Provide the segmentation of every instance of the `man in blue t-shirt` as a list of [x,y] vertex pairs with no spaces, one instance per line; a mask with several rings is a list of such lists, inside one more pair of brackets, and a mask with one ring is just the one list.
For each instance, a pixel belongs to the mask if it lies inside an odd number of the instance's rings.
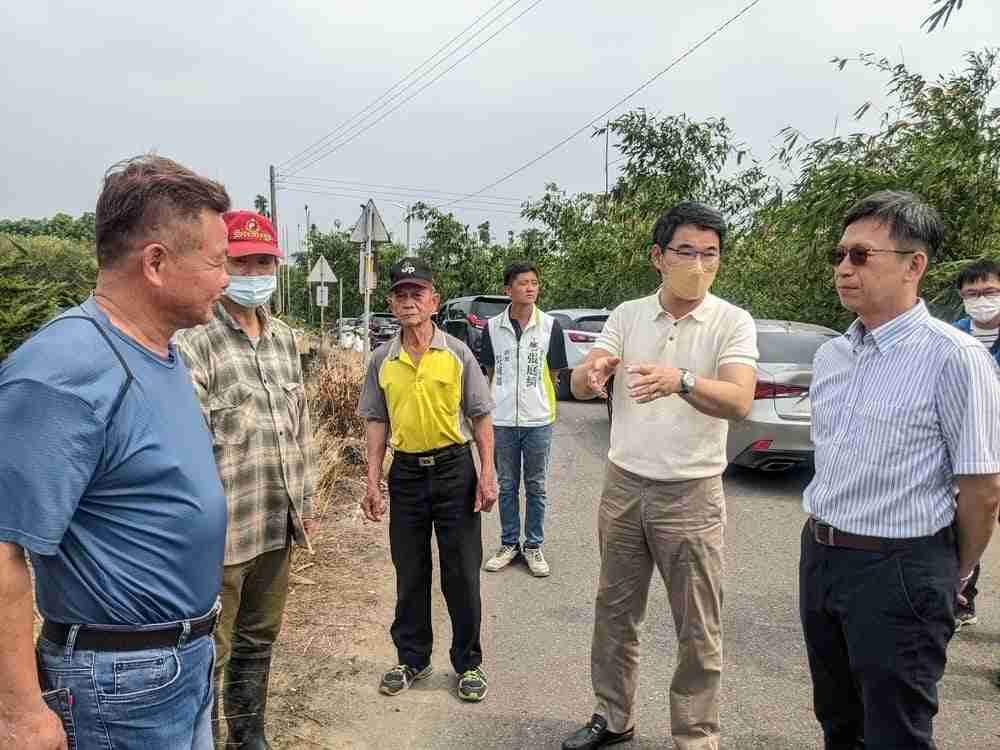
[[[954,326],[973,336],[988,349],[1000,365],[1000,264],[992,260],[984,259],[969,264],[961,270],[956,278],[955,284],[963,301],[963,305],[966,316],[954,322]],[[975,625],[978,621],[974,603],[979,592],[977,586],[982,564],[977,564],[970,579],[959,596],[959,601],[956,610],[956,628]]]
[[[226,529],[226,502],[213,457],[212,444],[185,363],[170,343],[175,330],[207,322],[228,281],[225,269],[227,234],[221,214],[231,206],[225,189],[170,160],[150,154],[117,164],[108,171],[96,210],[98,280],[94,296],[50,322],[0,365],[0,630],[0,745],[21,750],[80,748],[211,750],[213,632]],[[33,608],[25,549],[32,559],[37,603],[44,620],[36,650],[32,648]]]

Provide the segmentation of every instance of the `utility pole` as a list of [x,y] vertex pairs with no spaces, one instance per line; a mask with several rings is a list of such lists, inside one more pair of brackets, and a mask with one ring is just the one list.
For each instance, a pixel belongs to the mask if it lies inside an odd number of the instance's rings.
[[[309,223],[309,204],[306,204],[306,268],[312,268],[312,227]],[[312,325],[313,319],[313,304],[312,291],[310,288],[309,293],[309,325]]]
[[[279,235],[277,200],[276,171],[274,166],[270,164],[269,172],[270,210],[272,225],[276,234],[275,240]],[[279,294],[279,307],[283,308],[282,298]],[[286,255],[287,262],[287,245],[285,249]],[[280,279],[280,265],[279,267],[279,281]]]
[[605,162],[604,166],[605,178],[605,198],[607,202],[609,190],[609,143],[610,121],[606,122],[605,135],[606,136],[605,143]]
[[407,205],[406,224],[406,240],[407,256],[411,255],[410,254],[410,245],[411,247],[410,239],[411,211],[411,205]]
[[370,277],[372,270],[372,232],[373,212],[366,203],[364,208],[366,227],[365,252],[365,279],[364,302],[364,365],[368,365],[370,353],[370,328],[371,306]]

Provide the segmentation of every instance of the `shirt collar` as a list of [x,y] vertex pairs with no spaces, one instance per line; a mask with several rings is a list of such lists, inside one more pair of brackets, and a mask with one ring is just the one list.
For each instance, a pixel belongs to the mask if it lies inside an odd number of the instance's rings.
[[[445,332],[439,328],[435,323],[434,325],[434,332],[428,349],[433,349],[444,350],[448,348],[446,336]],[[401,327],[399,332],[395,336],[390,346],[387,356],[391,359],[398,359],[403,351],[402,342],[403,329]]]
[[[503,314],[503,318],[502,323],[514,331],[513,320],[510,316],[510,312],[512,305],[509,304]],[[527,326],[524,328],[529,328],[537,322],[538,314],[538,309],[537,305],[533,305],[532,311],[532,315]]]
[[911,309],[872,330],[866,328],[860,318],[856,319],[851,325],[845,334],[855,347],[861,344],[869,334],[880,353],[885,353],[897,344],[904,340],[930,318],[925,302],[921,299]]
[[[705,297],[698,306],[680,319],[691,318],[700,323],[705,322],[713,309],[718,305],[720,299],[708,292]],[[650,311],[653,320],[657,320],[661,315],[666,316],[671,316],[662,306],[659,295],[660,289],[659,287],[656,292],[650,297]]]
[[[225,308],[221,302],[216,302],[216,317],[232,330],[242,332],[242,326],[235,319]],[[274,335],[270,324],[271,316],[267,305],[261,305],[256,308],[258,317],[261,323],[261,337]]]

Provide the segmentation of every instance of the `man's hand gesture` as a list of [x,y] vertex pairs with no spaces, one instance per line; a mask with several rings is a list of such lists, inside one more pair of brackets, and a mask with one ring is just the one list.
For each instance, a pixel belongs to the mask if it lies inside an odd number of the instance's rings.
[[20,710],[7,713],[5,709],[0,710],[0,748],[14,750],[67,750],[68,743],[60,718],[41,700],[34,710],[28,711]]
[[597,358],[592,362],[587,372],[587,382],[590,389],[597,395],[603,398],[607,398],[606,384],[615,371],[620,361],[620,357],[614,357],[609,355]]
[[369,521],[379,522],[383,517],[385,510],[385,500],[379,483],[373,484],[369,482],[366,494],[362,500],[361,505],[365,516]]
[[496,474],[492,471],[482,471],[477,483],[476,496],[474,508],[475,512],[485,511],[490,512],[497,501],[498,497],[498,490]]

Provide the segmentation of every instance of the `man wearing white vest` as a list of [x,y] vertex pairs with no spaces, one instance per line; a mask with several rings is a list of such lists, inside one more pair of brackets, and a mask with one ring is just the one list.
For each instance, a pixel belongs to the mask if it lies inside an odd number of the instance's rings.
[[536,307],[540,286],[538,268],[532,263],[516,262],[506,268],[504,276],[505,293],[511,297],[511,303],[505,312],[489,320],[483,336],[480,360],[490,375],[496,407],[494,414],[495,457],[499,486],[501,528],[501,546],[484,568],[494,573],[507,566],[522,552],[519,495],[522,465],[526,492],[523,554],[532,574],[538,577],[549,576],[550,569],[542,551],[546,502],[545,486],[556,405],[555,385],[559,372],[567,367],[564,337],[559,322]]

